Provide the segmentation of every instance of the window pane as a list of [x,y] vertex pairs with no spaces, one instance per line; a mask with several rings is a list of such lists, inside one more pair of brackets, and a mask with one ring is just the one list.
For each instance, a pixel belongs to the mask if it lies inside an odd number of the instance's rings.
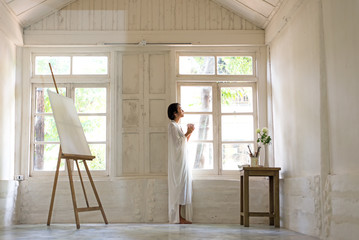
[[180,56],[179,59],[179,74],[186,75],[214,75],[215,73],[215,60],[214,56]]
[[89,144],[90,149],[93,156],[96,156],[96,158],[91,161],[87,161],[87,163],[89,167],[90,170],[105,170],[106,168],[106,144]]
[[[93,156],[97,156],[93,160],[89,161],[86,162],[90,170],[105,170],[106,168],[106,161],[105,163],[106,155],[106,145],[104,144],[89,144],[90,149]],[[81,162],[83,161],[78,161],[79,167],[81,171],[85,171],[85,168],[83,163]],[[77,171],[77,166],[75,162],[74,163],[74,171]]]
[[83,128],[86,138],[87,141],[106,141],[106,116],[80,116],[79,118]]
[[188,152],[189,160],[194,169],[213,169],[213,144],[211,143],[197,143],[193,142],[189,144],[189,150]]
[[[34,164],[33,169],[37,171],[55,171],[56,169],[57,162],[59,153],[59,144],[44,144],[46,145],[35,144],[34,147]],[[60,168],[60,170],[64,170],[64,162],[66,161],[61,161]]]
[[70,73],[70,66],[71,58],[68,56],[38,56],[36,57],[35,58],[35,75],[51,75],[50,66],[49,68],[49,63],[51,63],[51,65],[54,75],[69,75]]
[[249,112],[253,112],[253,99],[252,88],[250,87],[225,87],[221,88],[221,109],[222,113],[236,113]]
[[[47,91],[48,89],[51,91],[56,92],[56,89],[54,88],[36,88],[35,91],[35,103],[36,113],[51,113],[52,111],[48,95]],[[64,96],[66,96],[66,88],[58,88],[60,94]]]
[[243,165],[248,164],[250,163],[250,159],[249,154],[248,145],[253,149],[253,144],[224,144],[222,146],[222,169],[225,170],[238,170],[238,165]]
[[247,116],[222,116],[222,140],[225,141],[253,141],[253,134],[254,130],[253,125],[253,116]]
[[211,112],[212,110],[212,87],[210,86],[181,86],[181,103],[182,109],[186,112]]
[[74,56],[73,59],[73,74],[76,75],[82,74],[85,75],[104,75],[108,73],[108,57],[106,56]]
[[75,91],[75,104],[76,108],[79,113],[106,113],[106,88],[76,88]]
[[195,125],[195,130],[192,134],[191,136],[191,140],[213,140],[213,122],[212,115],[207,115],[209,114],[203,115],[198,115],[187,114],[185,117],[181,119],[181,125],[184,132],[185,134],[187,130],[187,123],[191,123]]
[[53,116],[35,116],[34,134],[36,142],[41,141],[55,141],[59,142],[59,137],[57,131],[57,130]]
[[253,61],[252,57],[248,56],[221,56],[217,57],[217,71],[219,75],[253,75]]

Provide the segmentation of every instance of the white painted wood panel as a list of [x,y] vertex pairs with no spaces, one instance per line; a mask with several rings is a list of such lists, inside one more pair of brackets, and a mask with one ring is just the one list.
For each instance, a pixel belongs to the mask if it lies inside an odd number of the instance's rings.
[[167,174],[168,159],[167,158],[167,145],[168,143],[167,138],[167,134],[166,132],[164,133],[150,133],[149,139],[150,147],[150,173],[159,174]]
[[138,174],[140,171],[141,156],[140,139],[140,134],[136,133],[127,133],[123,134],[123,140],[122,165],[123,173],[126,174]]
[[125,94],[135,94],[139,93],[140,88],[139,87],[140,81],[139,77],[139,73],[140,69],[139,70],[140,65],[139,61],[140,61],[139,57],[136,53],[132,55],[124,55],[123,58],[122,69],[123,73],[122,74],[123,78],[122,87],[122,93]]
[[[247,21],[225,8],[210,0],[78,0],[55,12],[38,22],[33,24],[26,29],[31,30],[75,30],[84,31],[91,30],[102,31],[119,30],[140,31],[177,30],[226,30],[245,29],[234,16],[241,19],[247,23]],[[252,24],[248,25],[244,26],[249,26],[248,30],[259,29]],[[51,24],[41,24],[41,22],[46,22],[50,20]],[[269,3],[264,6],[271,6]]]
[[154,94],[165,94],[166,92],[166,79],[165,72],[162,70],[165,69],[165,56],[162,54],[150,54],[149,58],[149,93]]

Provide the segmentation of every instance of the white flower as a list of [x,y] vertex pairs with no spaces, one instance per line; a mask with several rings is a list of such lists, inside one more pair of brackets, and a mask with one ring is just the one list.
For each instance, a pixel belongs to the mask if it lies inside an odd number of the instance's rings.
[[264,128],[262,129],[263,133],[267,133],[268,131],[268,129],[266,128]]
[[256,131],[256,133],[260,133],[262,131],[258,128]]

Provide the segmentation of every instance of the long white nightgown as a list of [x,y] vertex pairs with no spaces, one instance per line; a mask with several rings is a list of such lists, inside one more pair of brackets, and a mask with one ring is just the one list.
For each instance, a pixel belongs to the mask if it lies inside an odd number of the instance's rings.
[[179,205],[186,205],[185,211],[186,213],[185,219],[191,221],[192,219],[192,209],[191,205],[192,201],[192,176],[190,167],[188,162],[187,151],[187,139],[180,126],[176,122],[172,120],[168,126],[168,178],[169,200],[169,223],[179,223]]

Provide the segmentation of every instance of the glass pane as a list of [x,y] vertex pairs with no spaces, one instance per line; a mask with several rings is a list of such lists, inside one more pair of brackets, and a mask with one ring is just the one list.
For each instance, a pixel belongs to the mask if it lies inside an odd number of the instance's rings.
[[[36,88],[35,91],[35,107],[36,113],[51,113],[52,111],[48,95],[47,91],[48,89],[51,91],[56,92],[56,89],[54,88]],[[58,88],[60,94],[64,96],[66,96],[66,88]]]
[[54,141],[59,142],[59,138],[54,118],[53,116],[35,116],[34,132],[35,142],[42,141]]
[[248,56],[218,56],[217,59],[217,71],[218,75],[253,75],[253,61],[252,57]]
[[[90,149],[93,156],[97,156],[91,161],[87,161],[87,164],[90,170],[106,170],[106,145],[104,144],[89,144]],[[81,162],[83,161],[78,161],[80,170],[85,171],[85,168],[83,163]],[[74,164],[74,171],[77,171],[77,167],[75,161]]]
[[212,87],[210,86],[181,86],[181,106],[184,111],[191,112],[211,112],[212,110]]
[[241,165],[250,164],[250,159],[249,154],[248,145],[253,149],[253,144],[224,144],[222,146],[222,169],[225,170],[238,170],[238,165]]
[[80,116],[79,118],[83,127],[87,142],[88,141],[106,141],[106,116]]
[[191,136],[191,140],[213,140],[213,122],[212,115],[205,114],[201,115],[194,115],[187,114],[185,117],[181,119],[181,125],[184,132],[185,134],[187,130],[187,123],[191,123],[195,125],[195,130],[192,134]]
[[242,116],[222,116],[222,141],[253,141],[254,134],[253,123],[253,116],[249,115],[246,115]]
[[90,169],[91,170],[106,170],[106,144],[89,144],[90,149],[93,156],[96,156],[96,158],[91,161],[89,161],[87,162]]
[[70,73],[70,66],[71,58],[68,56],[38,56],[36,57],[35,58],[35,75],[51,75],[50,66],[49,68],[49,63],[51,63],[51,65],[54,75],[69,75]]
[[215,73],[215,60],[214,56],[180,56],[179,59],[179,74],[184,75],[214,75]]
[[221,88],[221,109],[222,113],[236,113],[249,112],[253,112],[253,97],[252,88],[250,87],[225,87]]
[[85,75],[104,75],[108,73],[108,57],[106,56],[74,56],[73,59],[73,74],[76,75],[82,74]]
[[213,169],[213,144],[211,143],[195,143],[193,142],[189,144],[188,148],[188,152],[189,160],[192,167],[193,165],[193,169]]
[[76,88],[75,91],[75,104],[76,108],[79,113],[106,113],[106,88]]
[[[33,170],[38,171],[55,171],[56,169],[57,162],[59,153],[59,144],[44,144],[46,145],[35,144],[34,147],[34,161]],[[60,171],[65,169],[65,161],[61,161],[60,167]]]

